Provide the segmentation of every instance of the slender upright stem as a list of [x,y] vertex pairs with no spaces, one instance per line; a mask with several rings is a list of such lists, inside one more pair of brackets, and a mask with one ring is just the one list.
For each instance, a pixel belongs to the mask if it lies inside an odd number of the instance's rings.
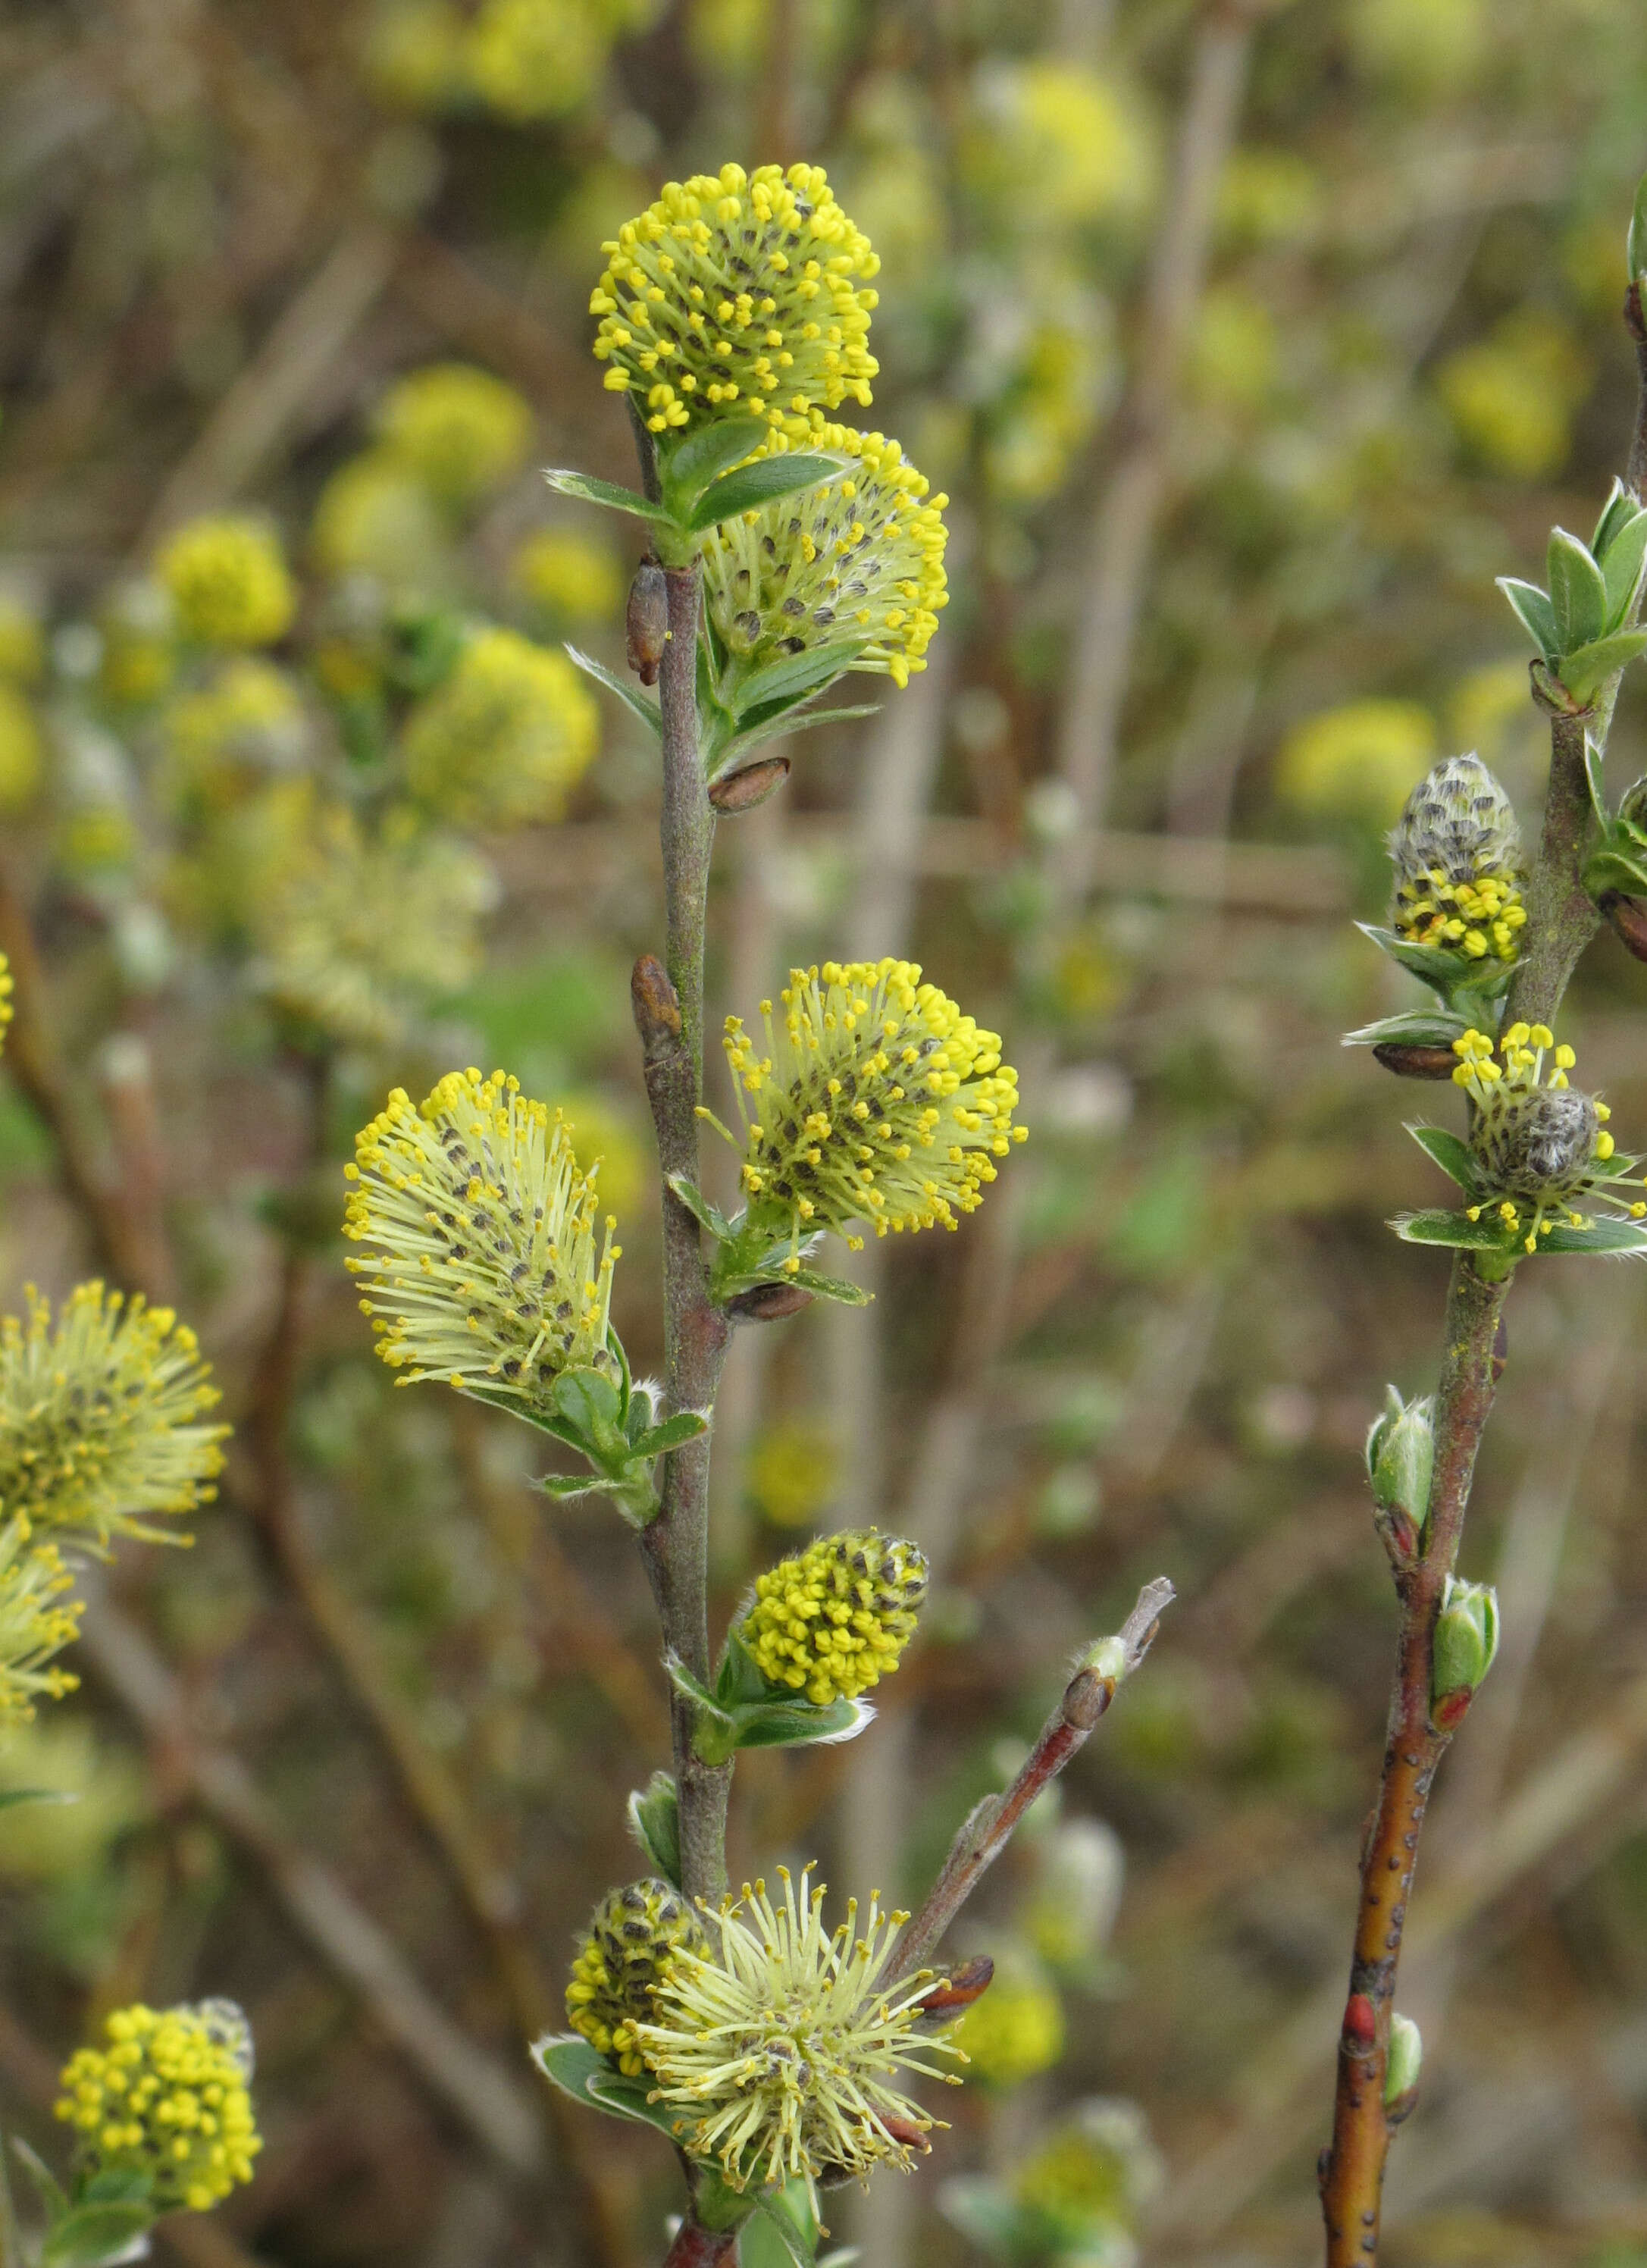
[[[696,567],[666,570],[669,632],[659,674],[663,772],[661,829],[667,932],[667,974],[648,955],[636,967],[633,992],[663,1175],[665,1389],[669,1411],[712,1408],[729,1334],[725,1313],[710,1304],[697,1223],[670,1187],[673,1176],[697,1182],[700,1167],[698,1107],[702,1090],[704,937],[714,814],[708,799],[697,736],[696,652],[701,588]],[[701,1682],[709,1679],[708,1530],[710,1437],[706,1434],[665,1458],[661,1510],[643,1533],[643,1549],[667,1646]],[[724,1831],[731,1765],[708,1766],[695,1754],[693,1705],[676,1692],[671,1701],[673,1764],[680,1809],[682,1887],[688,1896],[714,1900],[725,1889]]]
[[[1393,2130],[1384,2105],[1384,2085],[1396,1972],[1422,1827],[1436,1771],[1460,1719],[1440,1731],[1430,1719],[1434,1626],[1445,1582],[1456,1562],[1476,1454],[1502,1363],[1498,1336],[1509,1279],[1486,1282],[1467,1253],[1456,1256],[1446,1314],[1445,1358],[1437,1396],[1435,1457],[1429,1515],[1417,1562],[1396,1575],[1401,1613],[1379,1797],[1362,1856],[1360,1898],[1349,1986],[1340,2036],[1333,2142],[1320,2163],[1328,2268],[1376,2268],[1383,2176]],[[1527,888],[1524,948],[1507,996],[1504,1020],[1553,1026],[1572,971],[1599,922],[1581,880],[1592,809],[1585,761],[1586,737],[1605,747],[1618,686],[1614,678],[1588,711],[1572,711],[1543,688],[1536,695],[1551,717],[1551,762],[1540,848]],[[1624,310],[1643,377],[1626,479],[1639,498],[1647,484],[1647,335],[1638,286],[1632,282]]]
[[1601,922],[1581,880],[1591,808],[1585,763],[1586,725],[1596,727],[1584,714],[1556,713],[1551,717],[1551,762],[1540,850],[1526,895],[1526,948],[1512,979],[1505,1020],[1551,1025],[1576,963]]
[[1420,1835],[1437,1767],[1451,1737],[1430,1719],[1433,1632],[1445,1580],[1455,1566],[1478,1447],[1492,1404],[1497,1370],[1496,1339],[1509,1281],[1484,1282],[1467,1254],[1455,1260],[1447,1309],[1443,1368],[1437,1397],[1435,1465],[1423,1552],[1414,1566],[1397,1576],[1401,1618],[1379,1797],[1362,1857],[1361,1889],[1349,1993],[1340,2040],[1333,2143],[1323,2161],[1322,2185],[1328,2268],[1365,2268],[1377,2257],[1382,2178],[1392,2132],[1384,2110],[1384,2080],[1395,1979]]

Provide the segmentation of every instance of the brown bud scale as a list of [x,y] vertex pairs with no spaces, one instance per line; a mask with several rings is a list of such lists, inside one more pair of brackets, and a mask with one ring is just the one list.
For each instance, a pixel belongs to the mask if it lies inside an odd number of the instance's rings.
[[645,687],[657,683],[668,631],[668,597],[665,571],[655,560],[647,559],[638,566],[629,589],[626,615],[626,637],[628,665]]

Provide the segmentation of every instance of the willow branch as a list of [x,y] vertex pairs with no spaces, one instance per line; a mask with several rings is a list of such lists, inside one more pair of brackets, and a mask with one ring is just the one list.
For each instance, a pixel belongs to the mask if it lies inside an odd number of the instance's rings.
[[[1436,1770],[1451,1736],[1431,1724],[1430,1713],[1434,1627],[1445,1583],[1456,1561],[1477,1447],[1491,1404],[1498,1368],[1498,1334],[1509,1279],[1485,1284],[1467,1254],[1455,1257],[1447,1311],[1445,1351],[1436,1411],[1436,1462],[1423,1550],[1416,1565],[1396,1579],[1401,1606],[1397,1662],[1379,1801],[1362,1859],[1361,1891],[1349,1995],[1341,2028],[1333,2140],[1320,2166],[1328,2268],[1372,2268],[1378,2258],[1382,2185],[1392,2134],[1383,2097],[1393,1992],[1420,1835]],[[1527,889],[1524,946],[1508,994],[1504,1020],[1554,1026],[1570,975],[1599,921],[1581,880],[1592,808],[1585,762],[1586,736],[1605,747],[1618,684],[1615,678],[1591,710],[1574,711],[1558,686],[1544,687],[1535,680],[1535,696],[1551,718],[1551,766],[1540,847]],[[1639,497],[1647,476],[1647,339],[1638,286],[1633,283],[1624,308],[1643,377],[1628,467],[1629,483]]]
[[923,1965],[984,1874],[1004,1849],[1030,1806],[1084,1746],[1113,1701],[1120,1683],[1143,1661],[1157,1632],[1160,1615],[1175,1596],[1172,1582],[1163,1576],[1147,1583],[1117,1638],[1114,1657],[1081,1666],[1044,1725],[1026,1760],[1004,1795],[985,1799],[962,1824],[930,1893],[899,1942],[899,1975],[908,1975]]
[[[711,1410],[729,1338],[726,1317],[710,1303],[697,1222],[670,1188],[671,1177],[700,1178],[699,1106],[702,1089],[703,963],[709,875],[714,823],[698,747],[696,682],[700,585],[697,567],[666,570],[668,632],[659,672],[663,770],[661,834],[667,937],[667,970],[648,955],[636,963],[632,990],[662,1173],[665,1367],[668,1410]],[[642,1549],[667,1646],[701,1682],[709,1680],[708,1535],[710,1437],[706,1434],[665,1457],[660,1510],[643,1532]],[[731,1765],[708,1766],[695,1755],[694,1707],[676,1690],[671,1696],[672,1748],[680,1810],[682,1887],[688,1896],[714,1901],[725,1889],[724,1836]]]
[[1401,1615],[1379,1800],[1362,1855],[1360,1895],[1349,1992],[1340,2036],[1333,2141],[1323,2161],[1321,2188],[1328,2268],[1366,2268],[1377,2257],[1382,2182],[1392,2132],[1385,2109],[1384,2085],[1395,1980],[1423,1821],[1437,1765],[1452,1735],[1430,1721],[1433,1635],[1445,1582],[1456,1564],[1479,1444],[1490,1410],[1498,1373],[1498,1331],[1509,1280],[1484,1283],[1468,1254],[1455,1258],[1446,1315],[1445,1355],[1436,1403],[1434,1470],[1423,1550],[1416,1564],[1397,1578]]

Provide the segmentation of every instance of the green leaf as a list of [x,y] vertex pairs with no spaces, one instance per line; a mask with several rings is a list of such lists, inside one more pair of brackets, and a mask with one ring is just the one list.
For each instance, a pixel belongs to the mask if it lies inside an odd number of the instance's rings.
[[1496,1219],[1470,1220],[1465,1213],[1437,1210],[1426,1210],[1399,1215],[1389,1224],[1403,1241],[1421,1244],[1476,1250],[1511,1251],[1516,1248],[1516,1241],[1505,1230],[1502,1222]]
[[1608,496],[1588,547],[1605,571],[1608,552],[1614,541],[1640,507],[1636,497],[1615,475]]
[[19,2136],[10,2137],[11,2148],[26,2172],[49,2218],[55,2221],[69,2208],[69,2199],[48,2167],[31,2146]]
[[1637,189],[1627,239],[1627,262],[1632,283],[1647,272],[1647,176],[1643,178]]
[[1392,930],[1360,922],[1356,925],[1395,962],[1440,992],[1450,1009],[1454,993],[1480,993],[1489,998],[1504,989],[1511,975],[1510,966],[1487,955],[1477,962],[1460,954],[1406,940]]
[[1538,1249],[1541,1252],[1573,1254],[1607,1254],[1622,1255],[1647,1253],[1647,1222],[1641,1223],[1599,1217],[1585,1229],[1575,1229],[1561,1221],[1539,1238]]
[[647,521],[674,526],[673,516],[660,504],[655,504],[636,491],[570,469],[550,468],[543,475],[548,485],[561,493],[627,513]]
[[717,2233],[741,2230],[755,2210],[755,2198],[746,2191],[736,2191],[717,2168],[699,2161],[694,2165],[692,2176],[694,2212],[701,2227]]
[[77,2205],[95,2203],[149,2204],[152,2190],[151,2176],[143,2169],[114,2169],[95,2173],[77,2188],[76,2201]]
[[766,721],[747,730],[740,729],[726,747],[724,761],[717,765],[716,777],[720,776],[750,751],[775,739],[785,738],[820,725],[862,718],[879,713],[881,703],[870,703],[818,711],[805,710],[803,697],[784,703]]
[[634,2080],[609,2068],[587,2083],[586,2093],[591,2102],[612,2114],[651,2125],[674,2141],[688,2129],[689,2117],[683,2110],[651,2103],[648,2099],[651,2085],[649,2079]]
[[1583,871],[1583,888],[1594,901],[1614,894],[1629,897],[1647,897],[1647,855],[1633,855],[1620,843],[1607,843],[1599,847],[1588,859]]
[[856,1737],[872,1719],[875,1712],[868,1704],[842,1698],[821,1707],[798,1697],[739,1705],[732,1712],[734,1748],[750,1749],[820,1742],[835,1743]]
[[1467,1141],[1450,1130],[1421,1123],[1408,1123],[1405,1130],[1445,1174],[1474,1199],[1481,1187],[1480,1168]]
[[94,2204],[75,2208],[53,2225],[46,2237],[40,2256],[41,2268],[112,2268],[114,2263],[140,2259],[147,2256],[147,2234],[157,2218],[152,2205],[145,2204]]
[[1516,578],[1496,578],[1497,585],[1546,662],[1553,665],[1561,652],[1561,643],[1555,611],[1545,591]]
[[588,1366],[563,1370],[555,1377],[551,1401],[561,1417],[591,1440],[599,1442],[621,1424],[621,1398],[618,1386],[603,1373]]
[[1547,555],[1548,588],[1559,638],[1558,652],[1563,656],[1601,637],[1607,624],[1607,591],[1601,571],[1585,544],[1559,526],[1551,531]]
[[[740,2268],[814,2268],[820,2234],[803,2183],[791,2182],[783,2188],[762,2192],[756,2200],[755,2216],[740,2240]],[[753,2245],[757,2234],[776,2241],[777,2250],[764,2252]]]
[[743,465],[714,481],[702,494],[685,522],[691,533],[699,533],[768,503],[813,487],[837,475],[848,460],[843,458],[807,451],[760,459]]
[[696,425],[674,448],[659,452],[661,482],[667,505],[677,518],[684,520],[709,483],[761,449],[772,431],[764,419],[735,416]]
[[830,644],[763,665],[745,679],[732,696],[740,724],[744,715],[777,698],[821,691],[826,684],[853,670],[862,648]]
[[720,1241],[726,1241],[734,1232],[726,1218],[690,1178],[684,1174],[672,1174],[667,1177],[667,1187],[706,1231]]
[[657,704],[648,700],[636,687],[629,683],[597,660],[568,643],[564,649],[569,658],[577,668],[619,697],[632,712],[641,719],[656,736],[661,737],[661,714]]
[[1409,1124],[1406,1130],[1439,1167],[1474,1199],[1479,1197],[1481,1188],[1478,1166],[1467,1143],[1449,1130],[1419,1124]]
[[634,1444],[634,1453],[637,1459],[648,1460],[668,1453],[700,1438],[710,1430],[710,1420],[699,1412],[687,1410],[678,1412],[644,1432]]
[[540,1476],[536,1484],[542,1492],[556,1502],[570,1502],[592,1495],[605,1493],[610,1484],[604,1476],[567,1476],[551,1475]]
[[655,1872],[679,1889],[681,1873],[678,1793],[672,1775],[661,1770],[654,1772],[644,1791],[636,1790],[629,1796],[628,1813],[631,1831]]
[[1462,1015],[1418,1010],[1382,1019],[1344,1035],[1341,1044],[1375,1046],[1385,1044],[1450,1048],[1467,1027]]
[[1593,553],[1601,565],[1607,598],[1607,627],[1613,629],[1627,625],[1639,585],[1643,563],[1647,558],[1647,512],[1629,497],[1629,510],[1610,534],[1605,549],[1599,542]]
[[649,2124],[673,2138],[682,2117],[648,2103],[649,2080],[630,2080],[614,2070],[580,2035],[544,2036],[531,2044],[530,2054],[538,2069],[550,2082],[576,2101],[636,2122]]
[[771,1279],[795,1285],[812,1292],[815,1296],[849,1307],[861,1307],[871,1303],[874,1294],[855,1283],[804,1267]]
[[1576,703],[1586,704],[1609,677],[1647,650],[1647,630],[1621,630],[1578,647],[1563,657],[1558,668],[1561,681]]

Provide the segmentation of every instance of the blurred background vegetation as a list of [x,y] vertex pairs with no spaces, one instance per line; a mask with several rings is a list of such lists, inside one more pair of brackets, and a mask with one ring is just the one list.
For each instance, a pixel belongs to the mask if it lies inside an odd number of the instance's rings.
[[[0,1753],[0,1778],[75,1790],[76,1805],[11,1812],[0,1844],[0,2115],[48,2148],[53,2070],[108,2006],[232,1992],[254,2021],[266,2156],[233,2205],[165,2225],[161,2249],[199,2267],[640,2268],[658,2257],[673,2171],[661,2143],[599,2119],[567,2123],[526,2069],[522,2036],[556,2019],[573,1933],[602,1889],[636,1871],[618,1801],[664,1755],[665,1715],[645,1583],[612,1514],[534,1497],[533,1437],[451,1395],[391,1391],[341,1263],[342,1159],[387,1087],[496,1061],[570,1116],[624,1226],[623,1337],[654,1363],[657,1204],[625,976],[659,925],[653,761],[628,718],[559,658],[567,637],[616,666],[631,538],[545,490],[545,461],[631,478],[626,423],[586,352],[599,241],[671,176],[726,159],[817,158],[883,255],[874,416],[952,496],[952,601],[927,674],[867,722],[803,740],[785,795],[722,828],[711,971],[717,1010],[750,1011],[791,960],[907,949],[1009,1042],[1033,1139],[964,1233],[864,1257],[876,1307],[742,1336],[717,1425],[719,1601],[812,1528],[870,1520],[919,1535],[938,1576],[923,1637],[858,1745],[745,1760],[733,1814],[733,1871],[818,1853],[836,1889],[917,1897],[961,1808],[1011,1769],[1076,1641],[1117,1622],[1141,1577],[1170,1572],[1182,1596],[1143,1675],[966,1925],[1001,1975],[967,2029],[977,2071],[927,2168],[842,2203],[871,2268],[996,2260],[1302,2268],[1394,1616],[1357,1462],[1384,1381],[1432,1382],[1445,1260],[1397,1247],[1382,1221],[1430,1189],[1402,1093],[1338,1034],[1407,1001],[1349,920],[1381,910],[1381,830],[1434,756],[1476,747],[1535,821],[1543,748],[1497,572],[1535,573],[1552,519],[1586,533],[1626,449],[1636,372],[1621,320],[1625,219],[1647,152],[1647,33],[1611,0],[14,0],[0,23],[0,939],[19,975],[0,1098],[4,1305],[96,1269],[180,1304],[218,1370],[238,1430],[223,1498],[191,1551],[115,1565],[88,1619],[84,1688]],[[1639,1500],[1642,1298],[1631,1273],[1573,1265],[1521,1284],[1464,1568],[1500,1586],[1505,1648],[1443,1779],[1401,1998],[1426,2033],[1426,2095],[1393,2161],[1390,2268],[1647,2261],[1647,1563]],[[1570,1031],[1621,1132],[1647,1123],[1647,978],[1603,933],[1572,995]],[[1614,790],[1640,767],[1647,704],[1632,679],[1614,740]]]

